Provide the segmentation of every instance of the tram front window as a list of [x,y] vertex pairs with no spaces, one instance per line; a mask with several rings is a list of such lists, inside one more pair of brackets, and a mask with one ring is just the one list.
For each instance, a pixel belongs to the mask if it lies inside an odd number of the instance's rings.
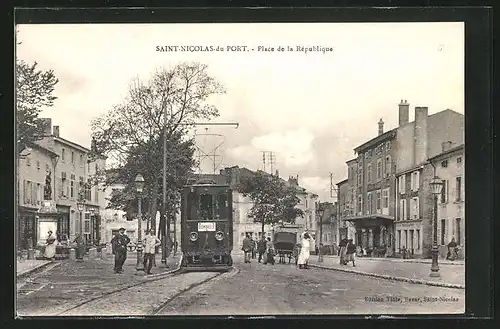
[[201,194],[200,197],[200,208],[199,206],[200,212],[200,219],[203,220],[212,220],[213,212],[213,208],[212,195],[210,194]]
[[223,193],[221,193],[218,195],[217,204],[217,216],[221,219],[225,219],[229,217],[227,212],[228,210],[228,201],[227,194]]

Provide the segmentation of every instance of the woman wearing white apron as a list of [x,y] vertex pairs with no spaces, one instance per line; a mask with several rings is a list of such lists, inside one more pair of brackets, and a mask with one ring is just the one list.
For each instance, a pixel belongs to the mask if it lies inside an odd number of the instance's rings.
[[310,237],[308,233],[304,233],[301,242],[301,247],[300,252],[298,257],[298,261],[297,263],[300,269],[307,269],[308,267],[308,262],[310,255]]
[[48,259],[53,259],[55,258],[56,250],[56,246],[57,242],[56,238],[52,234],[53,232],[52,231],[48,231],[48,236],[46,240],[45,254],[43,255]]

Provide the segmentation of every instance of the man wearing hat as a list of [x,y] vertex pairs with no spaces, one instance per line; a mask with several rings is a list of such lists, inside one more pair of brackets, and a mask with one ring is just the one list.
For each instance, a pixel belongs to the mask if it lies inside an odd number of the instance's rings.
[[111,241],[112,247],[112,251],[115,256],[114,273],[123,273],[123,268],[122,268],[127,256],[127,245],[129,244],[130,240],[127,235],[125,235],[125,228],[120,228],[118,234],[114,236]]

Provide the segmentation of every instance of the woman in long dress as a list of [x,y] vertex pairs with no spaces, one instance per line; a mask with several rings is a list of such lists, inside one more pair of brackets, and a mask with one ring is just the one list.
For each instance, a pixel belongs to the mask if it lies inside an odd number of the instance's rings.
[[310,255],[310,237],[308,233],[305,233],[301,241],[301,247],[300,252],[298,257],[298,261],[297,263],[300,269],[307,269],[308,267],[308,262]]
[[44,256],[48,259],[54,259],[55,257],[56,251],[56,247],[57,241],[52,231],[48,231],[48,235],[46,241],[45,253]]

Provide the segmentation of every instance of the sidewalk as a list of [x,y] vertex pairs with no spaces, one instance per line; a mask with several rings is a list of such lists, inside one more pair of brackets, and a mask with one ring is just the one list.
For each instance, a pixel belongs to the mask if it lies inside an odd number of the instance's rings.
[[18,277],[26,275],[39,269],[51,263],[51,261],[45,260],[29,260],[19,261],[18,259],[16,269],[16,276]]
[[323,263],[318,263],[318,255],[311,255],[309,262],[311,266],[340,271],[349,272],[392,280],[453,288],[465,289],[465,265],[457,262],[443,261],[439,261],[439,271],[442,277],[436,278],[429,277],[431,264],[430,260],[418,259],[420,260],[411,259],[407,260],[384,258],[370,258],[360,257],[355,259],[356,267],[352,267],[352,263],[345,265],[339,265],[339,256],[323,256]]

